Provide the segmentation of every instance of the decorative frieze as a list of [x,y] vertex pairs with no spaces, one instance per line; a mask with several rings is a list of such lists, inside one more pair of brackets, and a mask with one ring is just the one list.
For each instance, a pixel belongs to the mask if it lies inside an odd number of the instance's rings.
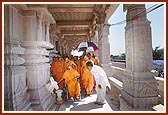
[[138,97],[134,97],[128,93],[124,91],[121,91],[120,100],[120,110],[125,111],[140,111],[144,110],[142,111],[152,110],[153,105],[159,104],[158,103],[158,96],[152,97],[143,97],[145,98]]
[[124,90],[130,93],[132,96],[137,97],[146,97],[157,96],[158,94],[158,90],[157,88],[158,84],[157,84],[155,79],[151,79],[147,80],[143,79],[139,80],[135,80],[127,78],[124,78],[123,81],[123,90]]

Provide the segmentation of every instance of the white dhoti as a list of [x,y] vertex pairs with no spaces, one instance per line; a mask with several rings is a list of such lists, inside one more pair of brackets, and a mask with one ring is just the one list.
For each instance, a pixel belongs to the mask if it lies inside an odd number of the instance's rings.
[[98,92],[96,89],[97,95],[96,102],[98,102],[105,103],[106,91],[102,90],[103,91],[98,90]]
[[[106,102],[105,101],[106,93],[106,89],[107,85],[111,90],[111,88],[110,84],[108,80],[105,72],[100,66],[94,65],[91,71],[92,72],[96,82],[96,87],[97,97],[96,101],[102,103]],[[97,85],[101,85],[101,89],[97,87],[99,86]]]

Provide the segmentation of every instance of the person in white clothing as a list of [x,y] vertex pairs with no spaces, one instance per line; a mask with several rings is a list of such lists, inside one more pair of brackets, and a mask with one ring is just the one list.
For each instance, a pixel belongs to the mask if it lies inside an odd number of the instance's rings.
[[95,102],[94,103],[99,105],[103,105],[105,103],[106,91],[106,87],[110,87],[108,88],[111,89],[111,87],[106,74],[105,72],[100,66],[94,65],[92,61],[88,61],[86,64],[86,66],[92,73],[96,82],[96,87],[95,87],[97,94],[97,98]]

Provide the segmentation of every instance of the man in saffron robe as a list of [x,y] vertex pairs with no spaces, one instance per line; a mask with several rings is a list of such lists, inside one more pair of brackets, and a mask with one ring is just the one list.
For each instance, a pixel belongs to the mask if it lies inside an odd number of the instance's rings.
[[[55,81],[59,82],[57,81],[61,81],[59,80],[63,77],[65,66],[64,61],[61,56],[62,55],[58,54],[56,61],[54,61],[51,67],[52,69],[51,68],[53,76],[55,80]],[[62,82],[59,84],[59,88],[62,89],[63,89],[64,85],[64,82]]]
[[70,60],[68,56],[65,56],[65,69],[66,71],[70,62],[71,64],[73,69],[77,70],[77,65],[71,60]]
[[77,70],[80,75],[81,73],[81,60],[77,58],[79,57],[75,56],[73,60],[77,67]]
[[92,60],[94,63],[94,65],[99,65],[99,59],[95,56],[93,52],[89,52],[87,55],[91,61]]
[[102,105],[105,103],[106,89],[107,85],[111,90],[111,87],[106,74],[104,70],[99,66],[93,64],[93,62],[89,61],[86,63],[87,68],[92,72],[92,73],[96,82],[96,86],[95,88],[97,93],[97,97],[96,102],[94,102],[95,104]]
[[67,64],[67,69],[63,75],[63,77],[58,83],[58,84],[64,79],[65,79],[67,87],[68,87],[68,91],[70,99],[71,100],[73,101],[75,96],[78,101],[80,98],[80,85],[78,81],[78,79],[80,76],[80,75],[76,70],[72,68],[72,63],[70,62],[68,63]]
[[91,71],[86,68],[86,62],[89,60],[86,54],[84,57],[84,60],[82,62],[82,74],[81,72],[82,76],[81,80],[82,86],[82,88],[84,88],[86,94],[84,95],[86,96],[90,96],[88,95],[92,94],[93,89],[94,85],[94,78],[91,72],[89,72]]

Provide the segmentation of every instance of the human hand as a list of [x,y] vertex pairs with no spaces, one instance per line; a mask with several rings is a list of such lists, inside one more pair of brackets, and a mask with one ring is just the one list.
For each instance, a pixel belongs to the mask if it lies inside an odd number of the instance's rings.
[[102,89],[102,86],[100,85],[97,86],[99,87],[97,88]]

